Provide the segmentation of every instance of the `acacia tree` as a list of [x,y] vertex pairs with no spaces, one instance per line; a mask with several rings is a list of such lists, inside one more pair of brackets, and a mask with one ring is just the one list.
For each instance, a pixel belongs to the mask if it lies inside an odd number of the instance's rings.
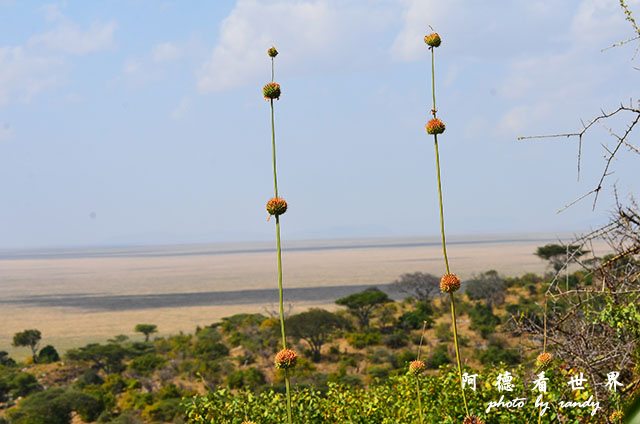
[[537,248],[535,255],[544,260],[548,260],[553,269],[557,273],[565,267],[568,262],[567,259],[570,257],[577,259],[587,253],[588,253],[588,250],[584,250],[578,245],[571,245],[549,244]]
[[149,340],[150,335],[157,332],[157,325],[151,324],[137,324],[135,327],[134,331],[137,332],[141,333],[145,335],[145,342],[148,342]]
[[431,298],[440,293],[440,278],[428,273],[416,272],[414,273],[406,273],[400,276],[400,278],[391,284],[391,289],[413,296],[416,300],[429,303]]
[[321,357],[321,348],[333,331],[344,326],[344,320],[338,316],[328,311],[321,309],[315,308],[308,311],[291,316],[286,321],[286,325],[290,332],[295,338],[305,340],[309,345],[312,351],[312,356],[314,361],[319,361]]
[[37,354],[41,338],[41,332],[36,329],[29,329],[21,332],[15,333],[13,337],[13,347],[29,347],[32,352],[32,357],[34,362],[37,362]]
[[346,306],[349,312],[357,318],[361,329],[369,329],[369,324],[371,316],[376,306],[394,301],[387,295],[376,287],[372,287],[360,292],[338,299],[335,303],[342,306]]

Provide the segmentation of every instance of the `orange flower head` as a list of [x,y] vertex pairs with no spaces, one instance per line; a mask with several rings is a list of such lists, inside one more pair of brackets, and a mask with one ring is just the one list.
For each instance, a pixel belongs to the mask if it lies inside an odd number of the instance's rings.
[[463,424],[485,424],[484,420],[474,415],[469,415],[471,416],[466,416],[464,420],[463,419]]
[[609,418],[611,422],[616,423],[617,423],[621,422],[624,417],[624,413],[620,410],[616,410],[611,414]]
[[278,197],[274,197],[268,201],[266,205],[266,209],[269,214],[274,216],[278,216],[284,214],[287,210],[287,202],[282,198]]
[[276,368],[281,369],[287,369],[295,367],[297,360],[297,354],[293,351],[289,349],[284,349],[276,354],[275,360],[275,364]]
[[417,376],[423,373],[426,367],[425,363],[423,361],[419,360],[415,360],[410,363],[409,368],[409,373],[414,375]]
[[542,352],[544,353],[539,354],[536,360],[536,366],[545,369],[553,362],[553,356],[552,354],[547,352]]
[[278,54],[278,52],[274,46],[273,46],[267,51],[268,55],[272,58],[275,58]]
[[263,92],[264,98],[268,100],[279,99],[279,98],[281,94],[281,90],[280,85],[274,82],[273,82],[266,84],[263,88]]
[[440,283],[440,287],[443,293],[451,293],[457,291],[461,285],[461,281],[459,277],[455,274],[445,274],[441,279]]
[[433,34],[429,34],[424,37],[424,42],[431,47],[439,47],[441,44],[441,39],[438,33],[431,33]]
[[426,125],[426,129],[427,133],[434,135],[435,134],[440,134],[444,132],[446,127],[444,123],[440,120],[436,118],[435,118],[431,120]]

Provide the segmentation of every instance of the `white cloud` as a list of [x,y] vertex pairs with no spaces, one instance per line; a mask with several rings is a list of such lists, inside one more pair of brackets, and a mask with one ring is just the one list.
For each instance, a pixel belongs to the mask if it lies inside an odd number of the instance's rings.
[[28,102],[36,95],[46,89],[61,83],[65,76],[65,71],[69,66],[68,55],[82,55],[99,51],[112,46],[114,33],[117,25],[113,22],[101,23],[95,23],[85,30],[80,29],[76,24],[64,18],[57,6],[44,6],[42,10],[47,21],[55,22],[56,26],[50,31],[30,37],[28,41],[22,45],[10,46],[0,46],[0,106],[7,105],[13,101]]
[[[632,25],[625,22],[625,17],[622,10],[617,3],[606,0],[584,0],[580,5],[577,12],[572,21],[571,28],[571,34],[574,42],[585,43],[594,43],[601,48],[606,47],[612,43],[621,41],[633,35]],[[630,0],[626,2],[632,11],[637,10],[634,6],[640,5],[640,1],[636,0]]]
[[152,58],[154,62],[159,63],[167,62],[176,60],[181,57],[181,51],[179,47],[174,44],[169,42],[157,44],[152,48]]
[[199,91],[204,92],[214,92],[241,85],[251,80],[263,81],[268,73],[268,58],[265,51],[274,44],[281,53],[277,60],[282,67],[294,72],[303,69],[314,71],[366,65],[362,51],[371,62],[382,46],[376,45],[378,36],[393,18],[386,1],[354,0],[348,2],[337,0],[277,0],[269,2],[262,2],[255,0],[238,0],[236,7],[222,23],[218,42],[211,52],[209,58],[197,72]]
[[44,57],[33,54],[23,47],[0,47],[0,106],[4,106],[14,100],[22,102],[28,102],[37,94],[44,89],[57,84],[60,79],[58,75],[63,66],[63,61],[54,57]]
[[35,47],[42,47],[50,51],[57,51],[68,54],[79,55],[83,55],[100,51],[107,49],[112,48],[114,44],[114,35],[117,25],[114,21],[103,23],[92,23],[88,29],[83,30],[76,25],[70,22],[65,22],[52,30],[44,33],[36,35],[30,38],[28,43]]
[[513,139],[523,135],[535,123],[543,120],[548,117],[553,109],[546,101],[531,105],[520,105],[512,108],[502,115],[498,123],[496,131],[497,135],[507,137]]

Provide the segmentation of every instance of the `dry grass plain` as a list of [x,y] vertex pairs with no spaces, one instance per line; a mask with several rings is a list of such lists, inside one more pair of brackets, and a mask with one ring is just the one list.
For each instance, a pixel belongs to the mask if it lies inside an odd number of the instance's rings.
[[[12,334],[34,327],[43,333],[43,344],[53,344],[59,351],[93,342],[101,342],[120,333],[135,337],[133,330],[136,323],[153,323],[158,325],[160,335],[188,332],[236,313],[276,311],[276,304],[256,290],[277,288],[274,243],[266,243],[91,249],[0,252],[0,311],[0,350],[8,350],[17,360],[26,357],[28,349],[11,348]],[[404,238],[293,242],[284,243],[283,261],[286,302],[286,288],[334,287],[343,286],[388,284],[403,273],[420,271],[440,275],[443,271],[442,253],[438,238]],[[448,252],[453,271],[467,279],[474,273],[495,269],[506,276],[545,271],[547,265],[533,254],[537,246],[558,240],[551,235],[465,237],[450,237]],[[333,291],[325,289],[322,295],[314,296],[314,290],[305,291],[293,305],[293,313],[314,306],[336,309],[333,302],[338,296],[327,296]]]

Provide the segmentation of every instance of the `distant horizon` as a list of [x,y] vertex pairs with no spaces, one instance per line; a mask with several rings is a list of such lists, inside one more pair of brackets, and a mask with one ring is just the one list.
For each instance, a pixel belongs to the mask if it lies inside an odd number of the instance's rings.
[[[230,239],[203,241],[165,242],[135,242],[84,244],[69,244],[15,247],[4,247],[0,245],[0,260],[2,255],[13,252],[29,252],[65,250],[73,251],[82,250],[165,248],[220,246],[270,244],[275,242],[273,238],[265,237],[252,239]],[[447,243],[454,244],[469,242],[526,241],[548,241],[552,240],[567,241],[580,233],[574,232],[548,232],[508,232],[457,234],[447,234]],[[353,241],[377,241],[385,244],[394,240],[421,240],[416,245],[429,244],[440,244],[441,234],[432,234],[430,235],[374,235],[352,236],[322,237],[290,237],[283,241],[285,249],[292,244],[344,242]]]

